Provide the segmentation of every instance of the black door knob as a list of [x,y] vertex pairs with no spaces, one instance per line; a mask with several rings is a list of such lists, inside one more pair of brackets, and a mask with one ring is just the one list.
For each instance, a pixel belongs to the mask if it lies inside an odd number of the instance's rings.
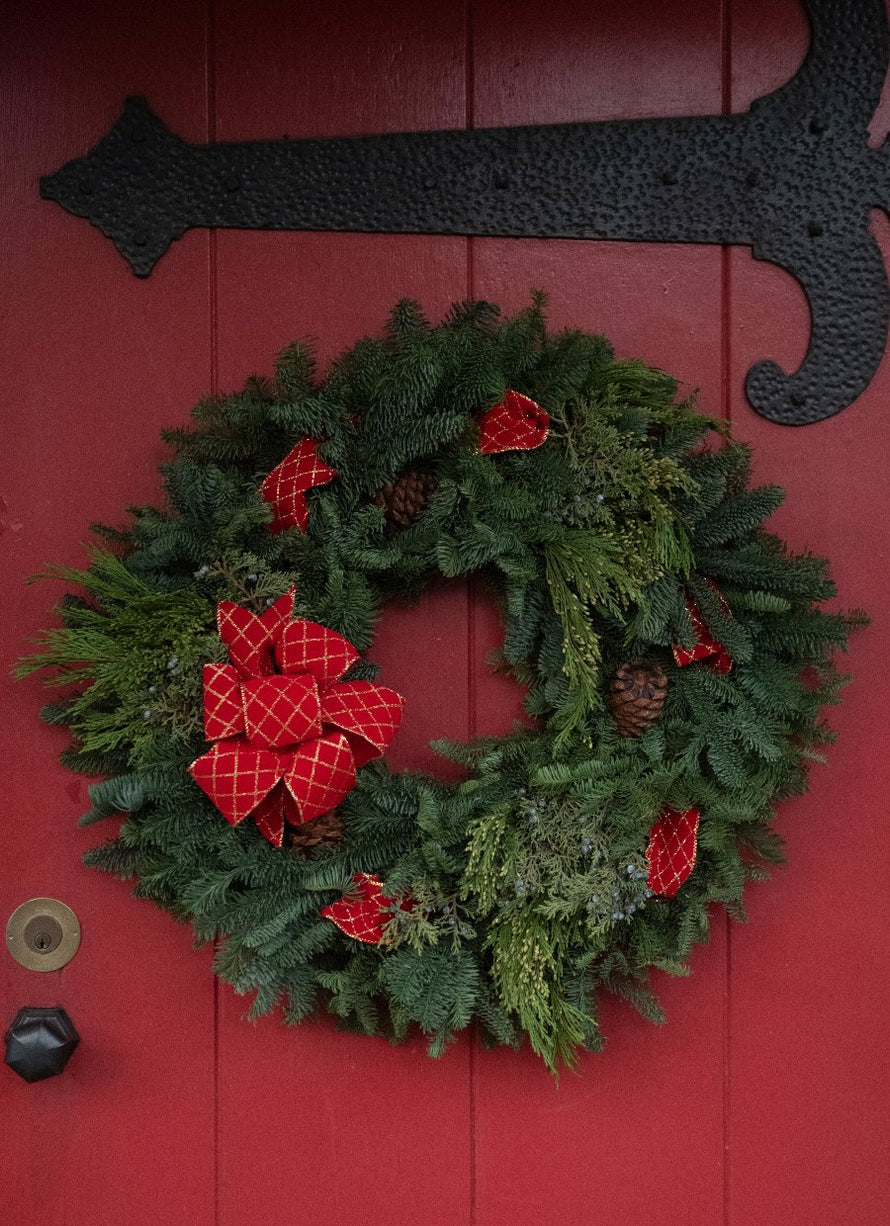
[[62,1073],[80,1039],[67,1013],[60,1007],[48,1008],[24,1007],[19,1011],[5,1035],[6,1050],[5,1063],[26,1081],[32,1083]]

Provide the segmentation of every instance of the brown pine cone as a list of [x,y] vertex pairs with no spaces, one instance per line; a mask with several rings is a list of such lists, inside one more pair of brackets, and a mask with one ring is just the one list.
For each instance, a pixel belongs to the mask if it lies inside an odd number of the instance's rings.
[[384,508],[387,524],[387,531],[391,534],[414,523],[426,508],[438,485],[438,479],[432,474],[409,470],[392,483],[387,483],[375,496],[373,501],[376,505]]
[[305,853],[315,849],[331,847],[340,841],[343,831],[343,822],[336,809],[291,829],[290,834],[291,847],[298,852]]
[[636,737],[647,729],[660,717],[667,693],[668,678],[659,664],[637,659],[622,664],[610,680],[609,709],[622,737]]

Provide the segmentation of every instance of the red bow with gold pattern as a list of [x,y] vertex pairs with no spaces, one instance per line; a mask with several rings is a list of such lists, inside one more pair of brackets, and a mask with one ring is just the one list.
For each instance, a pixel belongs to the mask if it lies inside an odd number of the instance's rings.
[[[673,644],[672,650],[677,666],[684,667],[695,661],[706,660],[717,673],[728,674],[732,667],[732,658],[722,644],[712,636],[697,604],[691,595],[687,592],[686,609],[692,624],[695,643],[689,648]],[[717,585],[708,579],[709,585],[714,591],[724,612],[729,615],[730,610]]]
[[379,944],[382,940],[385,922],[392,909],[395,900],[384,896],[380,877],[355,872],[353,879],[354,889],[333,903],[323,908],[319,914],[331,921],[352,939],[371,944]]
[[189,767],[191,775],[233,826],[252,814],[261,833],[277,847],[282,845],[285,820],[297,826],[332,810],[355,785],[357,767],[384,753],[401,721],[404,699],[394,691],[367,681],[340,682],[360,653],[340,634],[305,619],[292,620],[294,588],[258,616],[232,602],[219,602],[217,614],[218,632],[228,649],[230,663],[203,666],[205,737],[217,743]]
[[697,853],[697,837],[700,818],[700,810],[693,808],[680,812],[665,806],[650,831],[646,855],[649,866],[647,885],[653,893],[667,897],[673,897],[694,869]]
[[316,440],[307,438],[299,442],[279,464],[268,474],[261,486],[262,497],[273,508],[273,520],[269,530],[278,534],[286,529],[295,527],[305,532],[308,522],[309,510],[305,495],[309,489],[328,483],[339,475],[318,458]]
[[492,454],[512,450],[532,450],[540,446],[546,441],[549,431],[549,416],[543,408],[531,399],[513,390],[508,390],[500,403],[485,413],[480,422],[480,439],[478,451],[482,454]]

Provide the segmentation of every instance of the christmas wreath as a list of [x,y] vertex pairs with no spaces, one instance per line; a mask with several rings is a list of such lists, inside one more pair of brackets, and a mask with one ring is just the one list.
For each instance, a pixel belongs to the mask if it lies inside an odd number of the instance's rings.
[[[127,530],[100,527],[88,570],[48,572],[84,589],[61,602],[62,628],[49,630],[20,670],[51,669],[47,683],[69,689],[43,716],[72,730],[66,765],[99,776],[84,823],[125,814],[118,836],[86,855],[86,863],[138,881],[135,892],[193,923],[198,941],[216,941],[216,971],[263,1014],[281,1004],[291,1024],[324,1007],[349,1027],[399,1040],[419,1026],[436,1054],[474,1019],[488,1042],[517,1044],[525,1035],[550,1068],[602,1045],[595,1012],[598,989],[619,993],[657,1021],[661,1012],[646,980],[651,967],[682,974],[692,943],[705,939],[712,902],[740,917],[743,887],[782,855],[771,823],[775,801],[805,790],[807,763],[831,734],[818,715],[842,685],[831,655],[863,619],[817,609],[834,592],[823,560],[793,553],[762,525],[784,496],[776,486],[748,488],[749,455],[718,422],[697,414],[667,373],[614,357],[606,339],[577,331],[548,333],[541,299],[509,319],[487,302],[464,303],[434,327],[411,301],[397,305],[381,338],[362,340],[318,379],[309,346],[297,343],[280,354],[273,377],[197,405],[193,428],[166,433],[174,457],[163,469],[169,508],[135,507]],[[440,747],[467,771],[460,783],[386,769],[385,752],[403,717],[403,701],[364,658],[386,600],[419,593],[428,581],[484,573],[503,609],[504,641],[497,664],[523,683],[532,725],[502,737]]]

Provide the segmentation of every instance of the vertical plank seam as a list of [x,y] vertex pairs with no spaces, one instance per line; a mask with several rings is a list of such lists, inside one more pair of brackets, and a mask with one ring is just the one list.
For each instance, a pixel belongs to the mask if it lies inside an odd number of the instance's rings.
[[[212,1095],[213,1201],[212,1220],[215,1226],[220,1226],[221,1214],[220,1092],[220,981],[214,971],[213,978],[213,1073]],[[217,232],[211,228],[208,233],[208,330],[209,383],[211,394],[216,395],[219,387],[218,328]],[[206,34],[205,65],[206,126],[208,143],[216,143],[217,132],[216,53],[217,49],[215,0],[206,0],[205,21]]]
[[[464,20],[465,24],[465,127],[471,131],[475,126],[474,73],[475,72],[473,30],[473,15],[472,0],[465,0]],[[467,270],[466,285],[466,293],[468,300],[474,297],[474,249],[472,236],[466,239]]]
[[[476,1177],[476,1026],[470,1028],[468,1068],[469,1092],[468,1104],[469,1150],[468,1188],[469,1226],[477,1226]],[[476,620],[475,597],[477,592],[472,579],[467,585],[467,655],[468,677],[467,712],[468,734],[470,741],[476,736],[477,714],[477,697],[475,663]],[[464,93],[466,129],[471,129],[475,126],[474,83],[475,66],[474,55],[473,0],[464,0],[465,66]],[[466,296],[469,301],[475,297],[474,240],[469,236],[466,241]]]
[[[217,266],[217,231],[211,228],[208,232],[208,274],[209,282],[208,293],[209,313],[210,386],[212,395],[218,394],[219,376],[218,347],[218,289]],[[206,70],[207,126],[208,143],[214,144],[217,139],[216,47],[216,23],[215,0],[207,0],[207,63]]]
[[[724,912],[723,920],[725,939],[724,972],[722,1078],[722,1176],[723,1226],[731,1226],[731,1111],[732,1001],[732,922],[728,913]],[[732,418],[731,282],[731,247],[724,245],[721,249],[721,353],[720,363],[721,385],[721,414],[730,423]],[[732,113],[732,15],[731,0],[722,0],[721,11],[721,109],[724,114]]]
[[219,1138],[220,1134],[219,1053],[220,1049],[219,1036],[219,980],[214,971],[213,978],[213,1220],[214,1226],[220,1226],[220,1181]]

